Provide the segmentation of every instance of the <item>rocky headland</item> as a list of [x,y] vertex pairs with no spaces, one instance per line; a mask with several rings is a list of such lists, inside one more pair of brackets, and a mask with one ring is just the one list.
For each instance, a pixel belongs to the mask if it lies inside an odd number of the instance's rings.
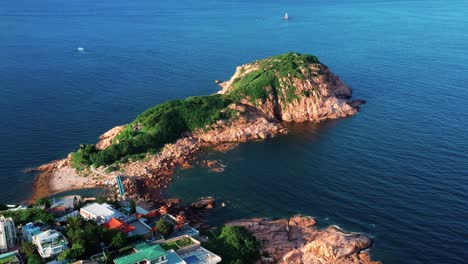
[[167,102],[150,109],[138,116],[132,123],[115,127],[103,134],[95,145],[82,145],[78,151],[72,153],[66,158],[40,166],[36,170],[43,171],[35,179],[34,198],[73,189],[112,185],[116,174],[122,175],[129,195],[145,199],[153,199],[158,198],[171,179],[171,174],[176,167],[191,167],[190,163],[196,153],[201,149],[209,147],[220,150],[226,150],[242,142],[267,139],[288,132],[281,122],[318,122],[328,119],[336,119],[356,114],[363,100],[349,101],[353,91],[314,56],[295,53],[287,53],[239,66],[230,80],[219,83],[221,89],[216,95],[195,97]]
[[[268,139],[289,132],[282,122],[320,122],[327,119],[335,119],[355,115],[364,100],[349,101],[353,91],[314,56],[295,53],[287,53],[239,66],[230,80],[218,83],[221,89],[217,94],[170,101],[151,108],[141,114],[130,124],[115,127],[100,136],[97,144],[83,145],[64,159],[51,162],[34,169],[41,172],[35,179],[33,198],[47,196],[68,190],[104,186],[114,187],[116,174],[122,177],[127,196],[143,202],[152,203],[161,200],[176,168],[190,168],[193,164],[196,153],[205,148],[225,151],[243,142]],[[371,261],[367,250],[372,246],[372,238],[358,234],[346,234],[334,226],[320,230],[315,227],[315,219],[296,215],[290,219],[276,220],[259,219],[241,220],[229,223],[246,227],[260,242],[262,253],[261,263],[377,263]],[[204,161],[201,165],[220,172],[225,169],[220,161]],[[191,208],[213,208],[213,200],[209,197],[191,205]]]
[[260,218],[240,220],[227,223],[227,225],[240,226],[244,227],[252,233],[260,244],[262,257],[258,263],[304,264],[340,263],[345,264],[377,264],[381,262],[372,261],[369,254],[369,250],[373,242],[372,238],[361,234],[344,232],[336,226],[332,226],[322,229],[316,228],[316,220],[311,217],[297,215],[288,219],[272,220]]

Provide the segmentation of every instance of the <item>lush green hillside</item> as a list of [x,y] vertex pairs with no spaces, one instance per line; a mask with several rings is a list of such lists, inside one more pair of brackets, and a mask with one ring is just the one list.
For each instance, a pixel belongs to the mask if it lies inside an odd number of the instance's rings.
[[238,100],[247,97],[254,103],[259,99],[265,100],[272,93],[276,96],[281,96],[284,102],[290,102],[298,96],[295,93],[295,88],[290,82],[283,80],[301,79],[305,79],[305,74],[309,76],[322,74],[318,71],[311,70],[311,64],[321,64],[315,56],[290,52],[258,61],[253,64],[256,69],[234,80],[232,87],[227,94],[231,98]]
[[113,144],[104,150],[97,150],[94,145],[82,145],[78,151],[72,154],[72,163],[74,167],[80,169],[89,165],[99,166],[111,164],[117,161],[126,161],[130,158],[138,158],[138,155],[150,152],[155,152],[167,143],[175,142],[184,132],[191,131],[197,128],[202,128],[218,120],[231,118],[232,112],[225,109],[232,101],[221,95],[215,95],[211,96],[206,96],[190,97],[184,100],[175,100],[164,103],[151,108],[142,113],[131,123],[127,125],[124,129],[114,140]]
[[233,113],[226,108],[230,103],[235,102],[247,97],[254,103],[258,99],[264,100],[272,93],[283,98],[283,102],[289,102],[297,97],[291,81],[284,81],[295,78],[304,79],[306,75],[320,74],[320,72],[312,69],[311,65],[320,63],[315,56],[295,53],[291,52],[254,62],[255,70],[238,78],[234,81],[232,89],[223,95],[202,96],[192,97],[182,100],[174,100],[156,106],[147,110],[141,114],[120,133],[114,140],[113,144],[104,150],[97,150],[94,145],[82,145],[78,151],[72,154],[72,163],[75,168],[82,169],[90,165],[99,166],[112,164],[116,162],[125,162],[130,159],[141,158],[148,152],[153,153],[157,151],[165,144],[175,142],[184,132],[188,132],[198,128],[203,128],[221,119],[230,119]]

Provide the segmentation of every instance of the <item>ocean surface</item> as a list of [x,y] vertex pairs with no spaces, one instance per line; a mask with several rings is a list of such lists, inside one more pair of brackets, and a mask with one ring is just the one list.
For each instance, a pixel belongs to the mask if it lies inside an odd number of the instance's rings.
[[[387,263],[467,263],[468,252],[468,1],[403,1],[349,0],[295,1],[149,0],[133,1],[71,0],[13,0],[0,3],[0,201],[6,203],[19,202],[29,197],[34,176],[21,171],[62,157],[83,143],[94,143],[100,134],[114,126],[127,123],[146,108],[171,99],[214,93],[219,89],[212,80],[229,78],[237,66],[257,59],[290,51],[314,54],[354,89],[354,96],[369,101],[356,117],[323,123],[291,125],[291,134],[270,140],[244,144],[226,153],[205,152],[204,158],[219,159],[227,166],[224,173],[213,173],[201,168],[178,172],[169,192],[170,196],[180,197],[189,202],[203,195],[211,195],[228,203],[228,207],[216,210],[210,219],[214,224],[235,218],[255,216],[283,217],[298,213],[316,216],[322,226],[336,224],[346,230],[366,233],[375,238],[372,256]],[[281,21],[281,17],[287,11],[292,19],[288,22]]]

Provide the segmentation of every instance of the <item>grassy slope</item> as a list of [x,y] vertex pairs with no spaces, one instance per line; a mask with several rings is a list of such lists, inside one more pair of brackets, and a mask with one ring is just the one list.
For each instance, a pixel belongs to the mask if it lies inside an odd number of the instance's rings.
[[258,69],[253,71],[234,80],[232,89],[226,94],[235,100],[249,97],[251,102],[256,103],[259,99],[263,101],[272,93],[276,96],[281,96],[284,102],[290,102],[297,98],[294,87],[288,82],[282,81],[283,78],[292,79],[305,79],[303,71],[308,75],[318,75],[322,73],[313,70],[308,67],[312,64],[320,64],[319,60],[314,56],[295,53],[288,53],[272,57],[256,62],[255,65]]
[[166,144],[175,142],[184,132],[188,132],[198,128],[203,128],[221,119],[231,119],[233,113],[225,108],[231,103],[248,97],[254,103],[259,99],[264,100],[272,93],[276,96],[281,96],[284,102],[289,102],[297,97],[294,87],[290,83],[282,81],[282,78],[294,78],[305,79],[303,71],[308,75],[321,74],[317,72],[312,72],[309,65],[320,63],[315,56],[295,53],[291,52],[254,62],[258,69],[235,80],[232,88],[226,95],[219,95],[190,97],[183,100],[174,100],[152,107],[141,114],[120,133],[114,140],[113,144],[104,150],[97,150],[94,145],[82,145],[78,151],[72,154],[72,163],[75,168],[82,169],[92,165],[97,167],[144,157],[148,153],[154,153]]

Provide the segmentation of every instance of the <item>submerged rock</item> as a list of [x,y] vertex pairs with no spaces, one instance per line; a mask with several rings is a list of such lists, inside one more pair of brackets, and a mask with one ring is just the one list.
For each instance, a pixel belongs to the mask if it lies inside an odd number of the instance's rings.
[[201,209],[212,209],[215,201],[213,197],[201,197],[199,201],[192,203],[191,206],[192,208]]

